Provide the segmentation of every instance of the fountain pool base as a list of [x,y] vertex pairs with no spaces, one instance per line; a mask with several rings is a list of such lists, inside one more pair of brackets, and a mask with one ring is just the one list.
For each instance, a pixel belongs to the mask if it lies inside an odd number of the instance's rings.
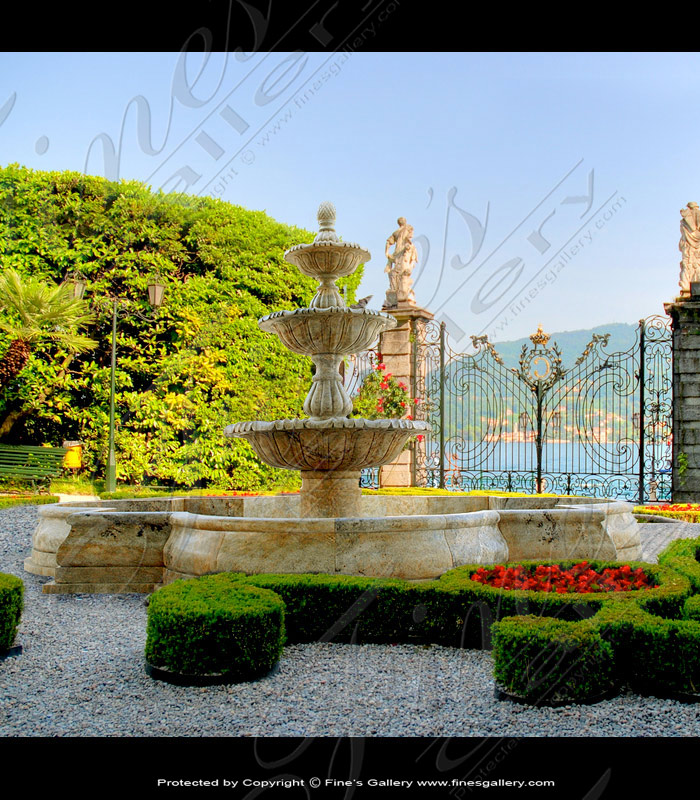
[[321,573],[424,580],[433,579],[456,566],[526,560],[592,559],[635,560],[641,558],[640,527],[632,513],[632,504],[590,498],[390,495],[361,496],[359,517],[302,518],[299,495],[228,498],[194,497],[115,501],[41,507],[31,555],[24,564],[27,571],[55,578],[43,587],[45,593],[118,592],[151,592],[161,584],[214,572],[273,573]]

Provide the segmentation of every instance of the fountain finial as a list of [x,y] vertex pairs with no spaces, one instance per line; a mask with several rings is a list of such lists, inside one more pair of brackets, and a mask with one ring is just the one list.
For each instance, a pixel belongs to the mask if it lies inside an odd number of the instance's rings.
[[317,215],[319,226],[319,232],[315,237],[314,242],[336,242],[340,241],[335,231],[336,211],[335,206],[330,201],[325,201],[320,204]]

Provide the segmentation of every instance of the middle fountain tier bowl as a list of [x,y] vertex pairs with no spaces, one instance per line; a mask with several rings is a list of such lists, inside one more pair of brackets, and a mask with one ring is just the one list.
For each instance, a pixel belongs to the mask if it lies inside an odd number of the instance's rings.
[[386,313],[363,308],[351,308],[335,306],[326,308],[316,307],[303,308],[274,312],[260,319],[258,325],[264,331],[277,334],[285,346],[294,352],[311,356],[327,354],[337,355],[340,359],[347,355],[367,350],[377,339],[382,332],[396,327],[397,322],[394,317]]

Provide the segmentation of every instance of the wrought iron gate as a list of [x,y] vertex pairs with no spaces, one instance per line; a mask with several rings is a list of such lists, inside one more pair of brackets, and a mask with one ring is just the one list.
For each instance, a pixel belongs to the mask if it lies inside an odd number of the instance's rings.
[[[413,444],[414,484],[464,490],[483,489],[615,497],[640,502],[671,499],[671,470],[672,359],[670,322],[666,317],[655,316],[639,321],[635,342],[627,351],[607,352],[609,335],[595,335],[573,365],[565,367],[559,347],[541,329],[530,337],[533,346],[523,346],[517,367],[509,367],[486,337],[472,337],[474,353],[453,352],[444,323],[428,322],[414,338],[415,395],[424,399],[422,417],[430,421],[433,429],[423,442]],[[377,472],[363,476],[365,483],[373,484]]]

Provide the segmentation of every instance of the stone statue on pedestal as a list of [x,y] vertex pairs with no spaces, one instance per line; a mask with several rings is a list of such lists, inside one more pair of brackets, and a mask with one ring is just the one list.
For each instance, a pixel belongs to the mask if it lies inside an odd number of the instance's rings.
[[696,202],[689,202],[686,208],[681,209],[680,213],[682,218],[680,226],[681,232],[681,238],[679,244],[679,249],[682,255],[679,285],[681,289],[681,295],[690,295],[690,283],[700,281],[700,209]]
[[[399,303],[405,304],[416,305],[415,297],[412,287],[411,274],[417,262],[417,251],[412,241],[414,231],[413,226],[408,225],[404,217],[399,217],[398,222],[399,228],[387,239],[385,251],[387,262],[385,272],[389,274],[389,289],[386,294],[384,308],[396,307]],[[393,254],[389,252],[392,245],[395,245]]]

